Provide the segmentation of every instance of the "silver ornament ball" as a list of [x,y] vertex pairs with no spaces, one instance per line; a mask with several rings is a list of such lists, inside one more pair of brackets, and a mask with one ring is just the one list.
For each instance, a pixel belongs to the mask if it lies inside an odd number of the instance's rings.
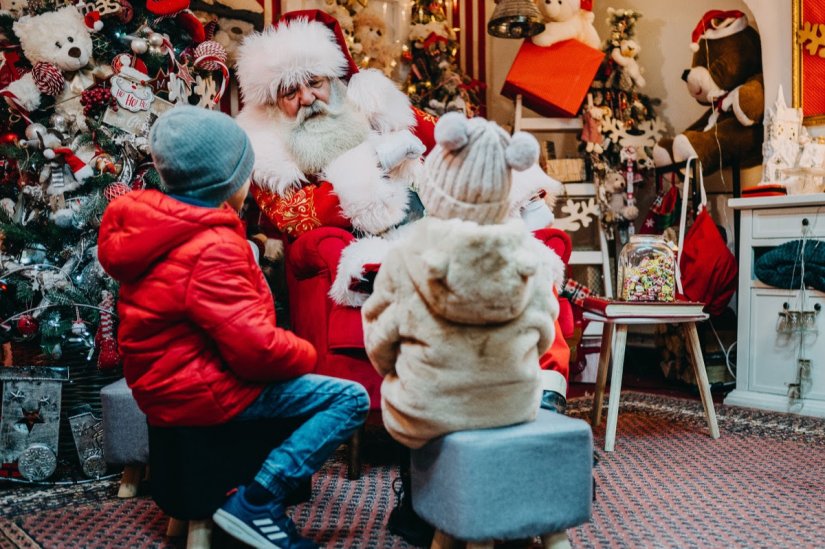
[[161,47],[164,43],[164,36],[159,33],[153,33],[148,36],[148,41],[150,46]]
[[67,120],[65,116],[59,113],[55,113],[50,117],[49,121],[51,126],[56,130],[62,132],[66,132],[67,128]]
[[148,51],[150,55],[157,56],[164,56],[165,54],[164,48],[162,47],[153,46],[149,46]]
[[36,123],[32,123],[25,128],[25,134],[28,139],[37,139],[38,136],[45,135],[47,132],[46,128],[42,124]]
[[133,52],[140,55],[146,53],[149,47],[148,42],[144,39],[140,38],[136,38],[131,41],[130,47]]

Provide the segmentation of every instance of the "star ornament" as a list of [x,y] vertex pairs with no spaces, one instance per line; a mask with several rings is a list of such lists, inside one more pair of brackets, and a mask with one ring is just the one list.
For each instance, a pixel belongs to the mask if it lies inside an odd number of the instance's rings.
[[155,94],[162,92],[166,92],[168,88],[170,78],[169,73],[165,72],[161,67],[155,77],[151,82],[151,86]]
[[177,77],[185,82],[190,87],[196,83],[195,78],[191,74],[191,73],[186,65],[179,65],[179,69],[177,75]]

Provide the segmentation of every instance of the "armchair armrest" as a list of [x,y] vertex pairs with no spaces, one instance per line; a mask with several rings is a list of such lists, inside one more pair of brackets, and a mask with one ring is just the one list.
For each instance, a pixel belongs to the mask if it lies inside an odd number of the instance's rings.
[[326,271],[330,278],[334,278],[343,249],[349,245],[354,239],[353,235],[347,231],[336,227],[319,227],[303,234],[288,246],[287,261],[293,275],[298,279],[310,278]]

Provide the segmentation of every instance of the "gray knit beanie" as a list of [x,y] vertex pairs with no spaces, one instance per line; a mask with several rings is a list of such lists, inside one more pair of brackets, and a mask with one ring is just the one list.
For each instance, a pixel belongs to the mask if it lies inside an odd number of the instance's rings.
[[539,146],[534,137],[524,132],[518,132],[512,137],[494,122],[479,118],[467,119],[462,113],[452,112],[442,116],[436,124],[435,135],[436,146],[427,157],[425,164],[426,177],[419,194],[429,215],[443,219],[456,218],[483,224],[500,224],[507,216],[510,209],[509,196],[511,184],[511,169],[525,170],[537,162],[539,154]]
[[149,135],[149,144],[154,165],[170,194],[188,197],[213,205],[219,205],[234,194],[249,178],[253,170],[254,154],[248,137],[231,117],[223,113],[192,106],[181,106],[170,109],[158,118]]

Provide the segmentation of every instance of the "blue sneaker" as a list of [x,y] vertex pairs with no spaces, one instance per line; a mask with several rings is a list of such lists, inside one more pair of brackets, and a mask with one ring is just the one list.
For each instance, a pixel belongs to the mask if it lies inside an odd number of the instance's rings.
[[212,515],[215,523],[231,536],[253,547],[271,549],[318,549],[318,545],[300,535],[292,521],[287,517],[283,506],[275,503],[258,506],[250,504],[244,497],[245,486],[240,486],[236,491],[230,492],[230,496],[223,506]]

